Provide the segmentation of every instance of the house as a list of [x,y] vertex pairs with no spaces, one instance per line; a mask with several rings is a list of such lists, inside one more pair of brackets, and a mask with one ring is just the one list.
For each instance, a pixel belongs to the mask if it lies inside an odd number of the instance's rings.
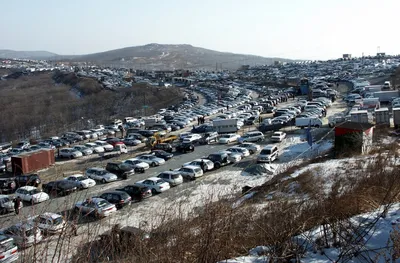
[[343,156],[356,153],[357,154],[365,154],[369,152],[372,145],[372,141],[374,125],[367,123],[348,122],[350,121],[341,124],[335,127],[335,140],[334,147],[336,156]]

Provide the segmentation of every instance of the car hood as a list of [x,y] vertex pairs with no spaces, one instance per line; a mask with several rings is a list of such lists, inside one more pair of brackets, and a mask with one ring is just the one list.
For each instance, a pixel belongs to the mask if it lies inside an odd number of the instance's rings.
[[5,208],[14,208],[14,202],[13,201],[9,201],[4,203],[1,205]]

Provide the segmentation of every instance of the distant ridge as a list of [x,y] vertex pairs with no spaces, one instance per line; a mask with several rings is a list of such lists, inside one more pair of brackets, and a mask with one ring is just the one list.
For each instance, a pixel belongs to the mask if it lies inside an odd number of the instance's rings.
[[11,59],[15,58],[16,59],[35,59],[33,60],[40,59],[47,59],[49,58],[58,56],[57,54],[46,51],[18,51],[3,49],[2,51],[0,48],[0,58],[7,59],[5,58]]

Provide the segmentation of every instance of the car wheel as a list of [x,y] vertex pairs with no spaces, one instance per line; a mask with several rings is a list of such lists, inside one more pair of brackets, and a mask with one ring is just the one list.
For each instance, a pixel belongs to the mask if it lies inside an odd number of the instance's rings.
[[107,180],[103,179],[100,181],[104,184],[107,182],[105,181]]
[[153,195],[157,194],[157,192],[154,187],[153,189],[152,187],[151,191]]
[[257,142],[261,142],[262,140],[260,137],[257,141]]
[[219,169],[221,166],[221,164],[219,163],[215,163],[214,167],[217,169]]
[[157,166],[156,165],[155,162],[152,162],[150,166],[153,167]]

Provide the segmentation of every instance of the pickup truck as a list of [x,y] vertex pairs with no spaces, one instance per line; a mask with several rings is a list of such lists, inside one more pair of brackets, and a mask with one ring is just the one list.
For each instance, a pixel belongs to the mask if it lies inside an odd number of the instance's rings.
[[283,141],[286,137],[286,133],[282,132],[274,132],[271,137],[271,141],[275,142],[279,142]]

